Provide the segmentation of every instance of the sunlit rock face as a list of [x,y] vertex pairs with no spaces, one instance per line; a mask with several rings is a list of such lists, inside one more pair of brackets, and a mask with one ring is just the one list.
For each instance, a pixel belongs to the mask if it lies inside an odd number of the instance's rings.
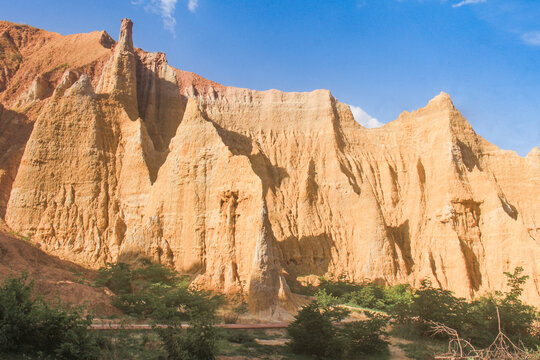
[[355,122],[348,106],[337,101],[326,89],[306,93],[286,93],[275,90],[261,91],[226,87],[169,66],[163,53],[148,53],[133,47],[131,20],[124,19],[117,44],[104,31],[66,36],[0,21],[0,43],[13,56],[0,59],[0,215],[12,230],[30,237],[47,252],[92,268],[111,262],[145,256],[192,275],[196,285],[246,297],[252,310],[264,315],[282,316],[298,304],[288,286],[302,276],[331,274],[362,282],[366,278],[391,284],[407,282],[417,286],[426,277],[436,285],[468,297],[505,287],[504,272],[522,265],[529,276],[524,297],[531,303],[540,304],[540,152],[536,148],[526,158],[500,149],[479,137],[443,92],[422,109],[404,113],[396,120],[377,129],[366,129]]

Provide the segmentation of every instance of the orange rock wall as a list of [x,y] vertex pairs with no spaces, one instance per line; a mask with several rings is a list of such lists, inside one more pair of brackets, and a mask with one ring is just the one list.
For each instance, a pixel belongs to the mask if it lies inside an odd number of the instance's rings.
[[367,278],[392,283],[408,282],[417,286],[424,277],[467,298],[505,286],[504,272],[521,265],[531,277],[526,286],[526,300],[540,305],[540,150],[534,149],[526,158],[500,149],[478,136],[443,92],[424,108],[410,113],[404,112],[398,119],[378,129],[366,129],[355,122],[348,106],[337,101],[326,89],[307,93],[285,93],[275,90],[261,92],[222,86],[193,74],[170,67],[163,53],[152,54],[133,48],[131,22],[124,19],[118,44],[104,32],[64,36],[0,21],[0,45],[17,55],[0,59],[0,212],[10,229],[29,236],[49,253],[91,267],[144,255],[193,275],[194,281],[204,287],[245,296],[254,312],[278,316],[293,308],[296,299],[287,286],[298,277],[329,274],[359,281]]

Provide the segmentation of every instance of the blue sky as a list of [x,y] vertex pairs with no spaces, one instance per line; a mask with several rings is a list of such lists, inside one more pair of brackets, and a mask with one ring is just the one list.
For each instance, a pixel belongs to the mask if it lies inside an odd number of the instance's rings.
[[[516,150],[520,155],[525,155],[535,146],[540,146],[540,0],[304,0],[271,0],[59,0],[55,1],[17,0],[1,0],[2,19],[31,25],[64,34],[105,30],[117,39],[121,17],[130,17],[134,22],[134,45],[149,51],[166,52],[170,65],[194,72],[222,84],[262,90],[272,88],[288,91],[309,91],[320,88],[329,88],[337,99],[353,106],[361,121],[374,118],[383,123],[393,120],[403,111],[421,107],[441,91],[449,92],[458,107],[480,135],[504,149]],[[362,109],[367,115],[360,116]]]

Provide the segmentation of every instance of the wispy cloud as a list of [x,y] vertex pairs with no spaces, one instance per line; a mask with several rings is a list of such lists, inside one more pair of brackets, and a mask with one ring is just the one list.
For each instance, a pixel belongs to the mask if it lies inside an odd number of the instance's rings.
[[488,1],[486,0],[463,0],[458,3],[452,5],[452,7],[456,8],[459,7],[466,5],[477,4],[481,3],[485,3]]
[[[164,27],[167,30],[174,36],[176,36],[175,31],[176,24],[175,11],[179,0],[133,0],[130,2],[134,5],[143,5],[146,11],[154,13],[159,14],[162,19]],[[195,12],[198,6],[198,0],[187,0],[187,8],[193,13]]]
[[350,105],[349,105],[354,118],[358,123],[367,128],[375,128],[383,126],[384,124],[380,122],[376,119],[371,116],[367,113],[361,108],[356,106]]
[[540,46],[540,31],[537,31],[533,32],[529,32],[522,35],[522,39],[526,44],[536,46]]
[[193,13],[195,12],[198,6],[198,0],[188,0],[188,9]]
[[175,37],[175,30],[176,20],[174,16],[176,5],[179,0],[152,0],[152,4],[157,7],[158,11],[162,18],[165,29],[169,30]]

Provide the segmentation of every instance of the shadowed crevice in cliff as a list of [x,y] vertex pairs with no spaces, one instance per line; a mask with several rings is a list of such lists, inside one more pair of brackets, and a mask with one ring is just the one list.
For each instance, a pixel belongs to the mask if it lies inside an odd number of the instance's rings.
[[[396,227],[388,227],[388,231],[394,244],[399,248],[399,254],[396,253],[396,257],[394,260],[399,267],[401,267],[398,261],[400,256],[405,266],[405,272],[407,276],[413,271],[414,263],[411,250],[411,242],[410,233],[409,220],[407,220],[400,225]],[[396,265],[396,271],[398,268]]]
[[516,207],[509,203],[503,195],[500,195],[499,198],[500,201],[503,209],[513,220],[517,220],[517,218],[519,214],[516,208]]
[[478,291],[482,283],[482,275],[480,271],[480,266],[478,258],[474,251],[468,243],[464,240],[459,239],[459,242],[461,251],[463,255],[466,267],[468,277],[470,284],[471,297],[474,293],[474,292]]
[[315,166],[315,162],[310,158],[307,175],[304,185],[306,198],[308,203],[312,206],[315,206],[318,198],[319,191],[319,187],[316,180],[316,176],[317,174]]
[[25,115],[12,110],[4,109],[0,103],[0,218],[4,219],[7,207],[11,194],[12,187],[16,177],[25,148],[27,142],[32,132],[34,124]]
[[[171,140],[175,136],[177,129],[181,122],[187,105],[187,98],[179,94],[179,88],[176,83],[163,78],[158,75],[155,70],[148,68],[137,56],[137,86],[138,108],[139,114],[147,126],[148,132],[153,142],[156,151],[162,152],[167,151]],[[170,113],[164,114],[165,110]]]
[[179,94],[179,88],[176,82],[171,81],[160,76],[157,71],[162,70],[168,66],[164,53],[157,53],[154,58],[150,58],[145,64],[138,54],[136,60],[137,88],[137,100],[139,117],[143,120],[148,135],[153,145],[153,149],[144,149],[146,162],[149,170],[151,183],[155,182],[159,170],[166,160],[169,153],[169,146],[184,116],[187,104],[187,98]]
[[300,238],[291,236],[282,241],[278,242],[284,267],[288,273],[294,277],[308,275],[315,275],[322,276],[328,272],[330,261],[332,257],[331,250],[334,244],[330,234],[322,233],[318,235],[304,236]]
[[360,194],[361,193],[359,184],[352,170],[352,167],[350,163],[344,153],[345,149],[347,145],[340,122],[340,117],[337,110],[336,103],[336,99],[331,96],[332,122],[334,133],[334,137],[336,145],[336,153],[341,171],[345,174],[348,179],[349,183],[356,194]]
[[460,151],[462,161],[465,166],[469,172],[473,171],[475,167],[480,171],[483,171],[482,167],[478,158],[475,153],[470,146],[459,140],[458,138],[456,143]]
[[430,250],[429,255],[429,257],[430,267],[433,275],[439,287],[439,288],[443,288],[443,287],[439,279],[437,268],[436,264],[435,259],[432,252]]
[[480,289],[482,282],[482,276],[477,251],[483,250],[483,247],[479,225],[481,214],[481,203],[468,198],[467,200],[455,201],[452,204],[454,211],[452,219],[452,226],[459,240],[460,249],[465,263],[467,276],[470,284],[471,296]]
[[[138,251],[130,250],[121,252],[118,257],[115,263],[139,264],[143,261],[148,261],[154,263],[158,263],[166,266],[173,267],[174,263],[174,257],[171,251],[169,255],[162,248],[154,248],[152,253],[142,251]],[[198,269],[189,269],[188,271],[183,273],[183,275],[190,274],[195,274]]]
[[232,154],[236,156],[246,156],[250,161],[251,166],[256,175],[260,178],[263,186],[263,196],[265,197],[269,189],[274,193],[276,192],[284,178],[289,176],[286,169],[272,165],[270,161],[258,147],[254,149],[253,141],[248,137],[242,134],[225,129],[221,127],[216,123],[211,120],[209,120],[205,113],[203,117],[215,127],[224,144],[228,147]]
[[425,168],[420,158],[419,157],[417,163],[416,167],[417,171],[419,188],[421,196],[420,200],[421,200],[422,209],[424,210],[425,205],[426,201],[426,195],[425,191],[426,183],[426,175]]

